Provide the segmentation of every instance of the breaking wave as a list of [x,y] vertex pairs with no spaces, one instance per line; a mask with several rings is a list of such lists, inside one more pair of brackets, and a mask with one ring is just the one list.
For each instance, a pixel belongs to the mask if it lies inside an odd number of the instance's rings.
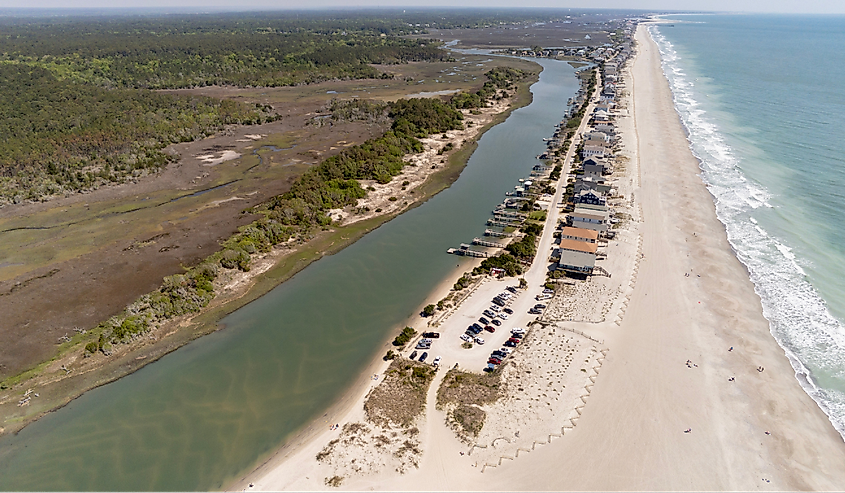
[[845,354],[845,328],[828,310],[825,301],[807,280],[805,273],[791,248],[765,231],[752,216],[758,208],[770,208],[770,193],[763,187],[749,180],[740,168],[742,158],[725,140],[713,118],[701,107],[694,89],[694,83],[681,67],[680,58],[673,46],[660,32],[656,24],[647,29],[660,50],[663,71],[672,90],[675,107],[686,129],[690,148],[699,161],[703,179],[714,199],[717,216],[726,228],[728,240],[738,258],[746,267],[762,304],[764,317],[769,321],[771,333],[785,352],[802,387],[827,415],[838,432],[845,438],[845,391],[820,385],[819,380],[828,377],[842,379],[845,375],[841,363]]

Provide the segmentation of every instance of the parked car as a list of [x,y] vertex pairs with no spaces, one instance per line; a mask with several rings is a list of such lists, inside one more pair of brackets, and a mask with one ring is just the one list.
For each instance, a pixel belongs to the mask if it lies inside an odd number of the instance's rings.
[[482,370],[486,372],[491,372],[495,371],[495,365],[491,363],[488,363],[486,367]]
[[489,310],[485,310],[483,313],[484,315],[488,317],[493,318],[495,317],[495,313],[494,313]]
[[489,308],[492,312],[493,312],[497,313],[501,311],[501,307],[494,305]]
[[485,330],[491,333],[493,333],[495,332],[495,328],[489,325],[488,325],[484,327]]
[[421,335],[425,338],[438,338],[440,337],[440,333],[436,332],[425,332]]
[[481,337],[476,337],[475,340],[476,343],[480,345],[483,345],[485,343],[484,339],[480,338]]
[[411,358],[412,360],[416,358],[417,354],[418,354],[417,351],[413,351],[410,356],[410,360]]
[[441,356],[437,356],[432,363],[434,366],[438,366],[440,364],[441,360]]
[[520,341],[521,340],[515,337],[510,337],[507,342],[512,342],[516,344],[518,344]]
[[423,352],[419,359],[420,362],[424,362],[428,355],[428,353],[427,352]]
[[504,308],[503,311],[508,314],[512,314],[514,313],[512,309],[508,308]]
[[517,288],[513,286],[508,286],[506,289],[511,292],[514,293],[518,292],[517,291]]
[[548,306],[546,304],[538,303],[539,304],[535,304],[534,308],[539,309],[544,309]]
[[470,335],[466,334],[462,334],[460,337],[460,339],[466,342],[472,342],[473,339]]
[[507,320],[508,319],[508,315],[505,313],[499,313],[497,317],[503,320]]
[[488,319],[481,317],[479,320],[480,323],[486,325],[490,324],[489,323]]
[[416,345],[415,349],[428,349],[431,347],[431,343],[429,342],[421,341]]
[[505,354],[510,354],[512,350],[510,348],[504,347],[500,349],[499,350],[499,351]]
[[502,359],[504,359],[507,355],[508,354],[500,350],[497,350],[492,352],[491,357],[496,357]]
[[530,314],[541,314],[541,312],[540,310],[535,308],[532,308],[528,310],[529,315]]
[[492,319],[492,324],[497,326],[501,326],[502,322],[500,320],[496,319],[494,319],[493,321]]
[[543,291],[543,293],[549,294],[554,293],[554,290],[546,288]]
[[501,307],[505,305],[505,301],[499,298],[495,298],[491,301],[495,304]]
[[506,341],[506,342],[502,344],[507,347],[512,347],[510,348],[516,347],[517,344],[514,342],[510,341]]
[[492,357],[487,360],[488,364],[492,364],[491,363],[495,365],[501,364],[502,360],[498,358]]

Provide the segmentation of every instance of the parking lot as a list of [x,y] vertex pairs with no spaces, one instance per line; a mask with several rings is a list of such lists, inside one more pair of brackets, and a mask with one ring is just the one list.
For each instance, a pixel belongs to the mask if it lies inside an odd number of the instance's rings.
[[[491,353],[502,348],[504,343],[512,336],[511,330],[518,327],[527,330],[527,325],[538,316],[527,312],[539,302],[534,297],[544,291],[542,287],[530,287],[524,290],[518,289],[519,281],[514,278],[498,279],[488,278],[476,290],[457,310],[438,327],[425,330],[440,333],[440,338],[432,339],[431,347],[427,349],[414,349],[420,337],[403,353],[408,356],[417,351],[415,359],[419,359],[423,352],[428,352],[425,362],[432,363],[437,357],[441,357],[440,366],[449,369],[457,363],[461,369],[479,372],[487,367]],[[461,339],[469,327],[477,323],[480,327],[490,326],[496,330],[492,333],[484,329],[475,336],[484,340],[483,344],[474,341],[469,349],[462,347],[465,341]],[[498,311],[491,310],[495,305],[492,300],[502,293],[509,293],[510,297]],[[491,317],[482,313],[487,310],[496,315],[505,312],[504,307],[512,310],[514,314],[505,314],[506,320],[499,316]],[[479,322],[482,317],[487,319],[488,323]],[[494,325],[493,320],[498,320],[501,325]],[[515,288],[509,291],[508,287]]]

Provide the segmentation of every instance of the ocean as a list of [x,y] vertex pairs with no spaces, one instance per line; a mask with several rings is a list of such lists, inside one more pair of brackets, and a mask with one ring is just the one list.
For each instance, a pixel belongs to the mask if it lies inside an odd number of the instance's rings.
[[685,126],[692,151],[701,162],[702,176],[714,199],[717,215],[739,260],[746,266],[775,339],[789,358],[801,385],[829,417],[836,429],[845,437],[845,228],[845,83],[845,16],[715,15],[668,16],[670,24],[650,25],[649,30],[661,53],[663,67],[674,96],[675,106]]

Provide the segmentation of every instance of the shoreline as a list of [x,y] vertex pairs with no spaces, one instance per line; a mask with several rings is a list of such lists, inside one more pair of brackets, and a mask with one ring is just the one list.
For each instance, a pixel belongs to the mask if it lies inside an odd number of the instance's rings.
[[[128,348],[118,356],[85,371],[54,378],[43,376],[40,382],[35,381],[44,368],[57,368],[69,356],[67,351],[20,374],[9,378],[13,385],[4,390],[0,406],[7,407],[12,406],[22,382],[27,382],[27,388],[37,388],[45,396],[32,402],[33,413],[20,415],[20,407],[11,407],[0,426],[0,438],[8,434],[14,434],[47,414],[58,411],[89,391],[116,381],[134,372],[195,340],[224,328],[218,323],[226,316],[264,295],[325,255],[333,255],[399,215],[421,205],[435,195],[449,187],[461,174],[479,139],[485,132],[505,119],[515,110],[532,102],[530,87],[539,78],[538,74],[519,83],[519,89],[502,111],[493,114],[491,120],[477,131],[463,146],[456,136],[448,140],[456,146],[456,151],[449,154],[447,163],[428,175],[415,189],[414,199],[403,206],[333,228],[330,232],[321,234],[293,250],[278,246],[266,255],[254,259],[255,264],[251,273],[235,272],[221,280],[221,284],[228,284],[235,278],[235,295],[222,301],[219,294],[210,305],[197,313],[176,318],[150,333],[156,335],[155,341],[138,348]],[[396,186],[398,176],[390,183]],[[26,377],[34,372],[36,377]]]
[[[840,489],[845,482],[841,464],[845,445],[825,414],[796,381],[792,366],[774,337],[746,268],[738,259],[715,212],[713,198],[700,176],[699,161],[693,156],[652,41],[641,25],[637,31],[638,50],[635,60],[625,69],[628,113],[622,142],[636,164],[628,165],[633,191],[633,230],[638,235],[636,255],[629,255],[632,271],[627,298],[611,311],[618,312],[619,321],[583,322],[557,321],[557,327],[596,336],[607,350],[601,364],[573,425],[541,445],[500,454],[499,462],[472,469],[450,431],[442,423],[443,411],[428,409],[421,466],[402,475],[386,471],[343,484],[340,489],[416,490],[421,487],[434,490],[663,490]],[[327,489],[320,481],[306,483],[289,475],[293,471],[304,475],[318,467],[310,454],[323,445],[316,441],[303,445],[299,455],[273,476],[263,474],[258,489]]]

